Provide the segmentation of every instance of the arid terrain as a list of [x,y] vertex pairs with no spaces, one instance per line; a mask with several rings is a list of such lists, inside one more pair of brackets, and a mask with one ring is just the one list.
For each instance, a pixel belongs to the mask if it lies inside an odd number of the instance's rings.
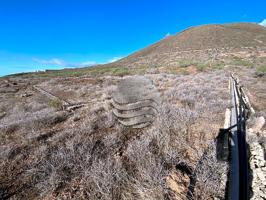
[[[119,61],[106,65],[80,69],[73,69],[14,75],[0,78],[0,199],[146,199],[224,199],[228,172],[228,163],[216,160],[216,139],[219,129],[223,128],[225,110],[230,107],[230,96],[228,86],[230,73],[237,75],[244,86],[255,110],[255,118],[266,117],[266,29],[261,26],[250,24],[232,24],[228,25],[214,25],[191,28],[176,35],[168,37],[156,44]],[[150,79],[160,94],[161,101],[155,121],[145,128],[137,129],[123,126],[113,114],[112,98],[121,80],[134,77]],[[257,142],[262,146],[265,156],[265,124],[250,135],[251,144]],[[251,119],[248,127],[254,127],[254,123]]]

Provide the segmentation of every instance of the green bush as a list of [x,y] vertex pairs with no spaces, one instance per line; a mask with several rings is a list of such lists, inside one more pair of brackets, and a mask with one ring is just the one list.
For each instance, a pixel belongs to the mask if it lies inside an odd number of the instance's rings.
[[233,61],[232,59],[231,64],[239,66],[244,66],[251,67],[254,65],[249,61],[239,57],[233,57]]
[[261,76],[265,75],[266,73],[266,65],[263,65],[259,66],[256,70],[256,75]]
[[140,67],[133,69],[132,75],[133,74],[144,75],[146,71],[147,68],[145,67]]
[[192,60],[181,60],[178,62],[178,66],[182,68],[184,68],[188,67],[192,65],[193,65],[197,64]]
[[198,63],[197,65],[197,69],[200,71],[206,71],[209,66],[209,64],[207,63]]
[[57,110],[62,110],[63,108],[63,103],[61,101],[57,99],[52,99],[54,100],[50,100],[48,104],[49,106]]
[[225,64],[225,62],[220,60],[216,61],[215,61],[211,63],[210,62],[210,67],[213,69],[218,69],[219,70],[224,68]]
[[118,68],[113,68],[111,71],[111,75],[122,76],[129,75],[129,73],[128,68],[120,67],[116,67]]

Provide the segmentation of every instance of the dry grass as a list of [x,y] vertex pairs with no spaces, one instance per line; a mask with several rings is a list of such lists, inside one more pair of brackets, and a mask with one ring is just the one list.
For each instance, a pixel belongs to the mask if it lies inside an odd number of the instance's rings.
[[[0,168],[0,198],[27,199],[159,199],[174,199],[174,193],[182,199],[186,198],[187,188],[182,191],[172,191],[166,181],[167,177],[172,173],[178,170],[185,176],[187,172],[175,168],[179,163],[183,163],[190,168],[194,170],[196,179],[194,194],[194,199],[205,199],[217,196],[223,196],[224,188],[218,184],[226,172],[226,164],[221,165],[215,158],[215,149],[211,148],[218,130],[223,124],[223,118],[225,109],[228,105],[227,75],[222,71],[215,71],[186,75],[157,74],[145,76],[153,81],[161,93],[163,102],[160,106],[158,117],[151,127],[139,130],[122,127],[116,120],[109,105],[110,96],[121,77],[105,76],[98,78],[60,78],[35,82],[50,92],[71,102],[87,102],[87,106],[70,113],[50,108],[48,99],[30,88],[21,89],[16,93],[1,95],[0,112],[7,112],[6,116],[0,119]],[[26,91],[32,92],[32,96],[22,98],[20,94]]]

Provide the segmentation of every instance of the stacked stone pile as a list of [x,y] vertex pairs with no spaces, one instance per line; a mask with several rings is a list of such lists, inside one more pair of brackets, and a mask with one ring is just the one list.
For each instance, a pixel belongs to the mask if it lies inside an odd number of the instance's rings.
[[118,84],[117,89],[112,96],[113,113],[118,119],[121,124],[128,127],[137,128],[143,128],[151,124],[156,118],[158,111],[158,107],[160,103],[160,95],[159,93],[153,84],[152,81],[143,77],[132,77],[130,78],[125,78]]
[[253,123],[249,129],[248,130],[248,139],[250,154],[249,162],[250,166],[250,170],[251,192],[251,199],[253,200],[257,200],[266,199],[266,163],[265,158],[266,154],[265,147],[265,141],[262,139],[266,137],[266,131],[262,130],[265,123],[265,120],[263,116],[252,119]]

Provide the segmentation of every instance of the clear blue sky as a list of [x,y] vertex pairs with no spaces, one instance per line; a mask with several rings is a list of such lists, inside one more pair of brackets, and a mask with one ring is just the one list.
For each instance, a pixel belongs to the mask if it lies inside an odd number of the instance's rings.
[[207,1],[149,0],[49,0],[0,0],[0,76],[12,73],[26,71],[32,71],[40,69],[51,69],[82,66],[98,63],[105,63],[118,58],[123,57],[161,39],[168,33],[174,34],[188,27],[197,25],[213,23],[240,22],[252,22],[261,23],[266,17],[266,0],[240,1],[227,0],[219,1],[211,0]]

